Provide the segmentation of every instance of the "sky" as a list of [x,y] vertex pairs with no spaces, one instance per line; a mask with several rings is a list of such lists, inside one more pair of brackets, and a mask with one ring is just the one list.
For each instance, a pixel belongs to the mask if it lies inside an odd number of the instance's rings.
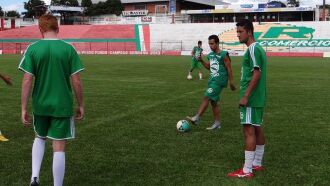
[[[24,2],[26,2],[29,0],[0,0],[0,6],[1,6],[3,10],[7,11],[11,10],[15,10],[19,12],[23,12],[25,11],[24,6]],[[323,1],[321,0],[300,0],[301,5],[305,5],[306,6],[311,5],[322,4]],[[240,3],[255,2],[264,2],[268,0],[225,0],[223,1],[235,3],[240,2]],[[47,4],[49,4],[51,0],[45,0],[43,1]],[[326,0],[326,4],[330,4],[330,0]],[[279,1],[286,2],[286,0],[285,0],[281,0]]]
[[[28,0],[0,0],[0,6],[1,6],[3,10],[7,11],[11,10],[15,10],[19,12],[23,12],[25,11],[24,6],[24,2],[28,2]],[[45,0],[43,1],[47,4],[49,4],[51,0]]]

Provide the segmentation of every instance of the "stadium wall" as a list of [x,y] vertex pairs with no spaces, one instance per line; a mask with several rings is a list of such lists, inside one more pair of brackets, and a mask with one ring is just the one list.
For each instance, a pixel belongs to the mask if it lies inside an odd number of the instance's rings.
[[[329,22],[283,22],[281,23],[255,23],[255,38],[265,49],[268,55],[277,56],[323,56],[323,52],[330,52],[330,41]],[[193,46],[197,45],[197,41],[200,40],[204,43],[203,47],[205,52],[209,52],[209,48],[207,44],[209,35],[215,34],[219,36],[221,43],[221,48],[230,51],[232,55],[242,55],[246,48],[244,45],[239,43],[236,34],[236,23],[206,24],[197,23],[199,24],[192,24],[150,25],[150,32],[151,48],[156,50],[158,48],[159,50],[166,51],[170,50],[179,51],[181,55],[189,54]],[[163,42],[162,49],[160,49],[158,43]]]
[[[192,48],[196,45],[198,40],[203,41],[205,53],[209,52],[207,36],[214,34],[219,35],[221,43],[221,48],[229,51],[233,55],[242,55],[246,49],[245,45],[239,43],[236,34],[236,28],[235,23],[197,23],[195,24],[156,24],[114,25],[81,25],[61,26],[59,37],[64,40],[73,44],[80,54],[131,54],[154,55],[189,55]],[[291,22],[289,23],[255,23],[255,37],[260,44],[264,47],[268,55],[275,56],[315,56],[319,57],[330,52],[330,33],[328,29],[329,22]],[[32,42],[39,40],[41,36],[37,26],[32,26],[23,28],[0,31],[0,53],[23,53],[27,46]]]

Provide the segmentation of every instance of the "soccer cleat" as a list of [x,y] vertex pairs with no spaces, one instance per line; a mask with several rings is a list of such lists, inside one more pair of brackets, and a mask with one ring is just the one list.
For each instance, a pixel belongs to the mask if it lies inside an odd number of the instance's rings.
[[252,169],[252,170],[256,172],[264,170],[265,169],[261,166],[254,166],[253,164]]
[[39,186],[39,181],[37,177],[34,177],[30,184],[30,186]]
[[0,141],[6,142],[4,141],[8,141],[10,140],[6,138],[2,135],[0,135]]
[[243,172],[243,168],[238,170],[237,170],[228,174],[227,176],[229,177],[240,178],[251,178],[253,177],[253,173],[245,173]]
[[192,78],[191,74],[190,76],[189,74],[187,77],[188,80],[191,80]]
[[207,130],[211,130],[220,129],[221,127],[221,125],[219,124],[214,123],[211,127],[206,128]]
[[198,119],[194,120],[193,117],[187,116],[185,117],[194,125],[198,125],[200,120],[201,119]]

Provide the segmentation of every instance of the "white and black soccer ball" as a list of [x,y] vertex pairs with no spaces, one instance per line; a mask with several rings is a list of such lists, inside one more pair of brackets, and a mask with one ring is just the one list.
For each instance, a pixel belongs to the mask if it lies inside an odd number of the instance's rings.
[[190,130],[190,126],[188,121],[184,120],[180,120],[179,122],[178,120],[176,127],[179,132],[188,132]]

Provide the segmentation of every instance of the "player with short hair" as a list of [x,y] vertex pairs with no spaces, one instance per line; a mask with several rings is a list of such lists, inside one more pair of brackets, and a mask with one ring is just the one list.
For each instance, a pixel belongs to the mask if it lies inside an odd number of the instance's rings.
[[190,72],[189,70],[188,74],[187,79],[192,79],[192,77],[191,73],[192,73],[194,69],[198,69],[199,71],[199,79],[202,80],[202,72],[201,70],[202,66],[200,62],[198,60],[199,58],[202,54],[203,50],[202,45],[202,41],[198,41],[198,45],[194,47],[191,53],[192,59]]
[[220,112],[219,107],[217,102],[220,100],[220,94],[223,88],[227,87],[228,82],[229,80],[230,87],[234,92],[235,88],[233,80],[233,75],[231,67],[231,60],[227,51],[222,51],[219,47],[219,39],[217,35],[212,35],[208,37],[210,49],[213,51],[209,53],[207,57],[209,62],[205,63],[201,57],[197,58],[206,69],[210,70],[210,74],[208,82],[208,86],[204,94],[204,98],[196,115],[192,117],[188,116],[186,117],[190,122],[194,124],[199,124],[200,118],[207,108],[209,103],[211,103],[214,118],[214,122],[211,127],[206,128],[209,130],[219,129],[221,127],[220,118]]
[[237,23],[237,35],[240,42],[246,44],[248,48],[243,57],[242,69],[241,69],[240,92],[240,100],[239,104],[240,108],[240,118],[243,128],[245,143],[245,162],[243,168],[228,174],[229,177],[233,177],[248,178],[253,177],[253,171],[259,171],[263,169],[262,162],[264,152],[265,142],[264,132],[262,127],[264,110],[266,103],[267,92],[266,94],[266,83],[267,61],[265,52],[261,45],[254,40],[254,30],[252,22],[248,20],[242,20]]
[[[46,138],[51,139],[53,148],[53,172],[54,186],[62,186],[65,172],[65,154],[66,140],[75,138],[75,133],[74,120],[81,120],[84,116],[84,108],[82,84],[80,78],[80,73],[84,68],[76,51],[73,46],[59,39],[58,38],[59,27],[56,17],[49,15],[44,15],[39,18],[39,28],[42,35],[43,39],[32,44],[28,47],[20,63],[18,68],[24,72],[22,84],[21,109],[22,109],[21,118],[24,125],[26,126],[30,125],[30,118],[27,109],[28,100],[32,83],[34,78],[34,85],[32,97],[33,119],[33,125],[36,135],[32,149],[32,167],[31,186],[39,185],[39,173],[45,149]],[[73,116],[73,101],[72,86],[76,97],[78,105],[75,118]]]
[[[8,76],[1,74],[0,73],[0,77],[7,85],[11,86],[12,84],[11,78]],[[5,142],[5,141],[9,141],[6,137],[2,135],[1,130],[0,131],[0,141]]]

